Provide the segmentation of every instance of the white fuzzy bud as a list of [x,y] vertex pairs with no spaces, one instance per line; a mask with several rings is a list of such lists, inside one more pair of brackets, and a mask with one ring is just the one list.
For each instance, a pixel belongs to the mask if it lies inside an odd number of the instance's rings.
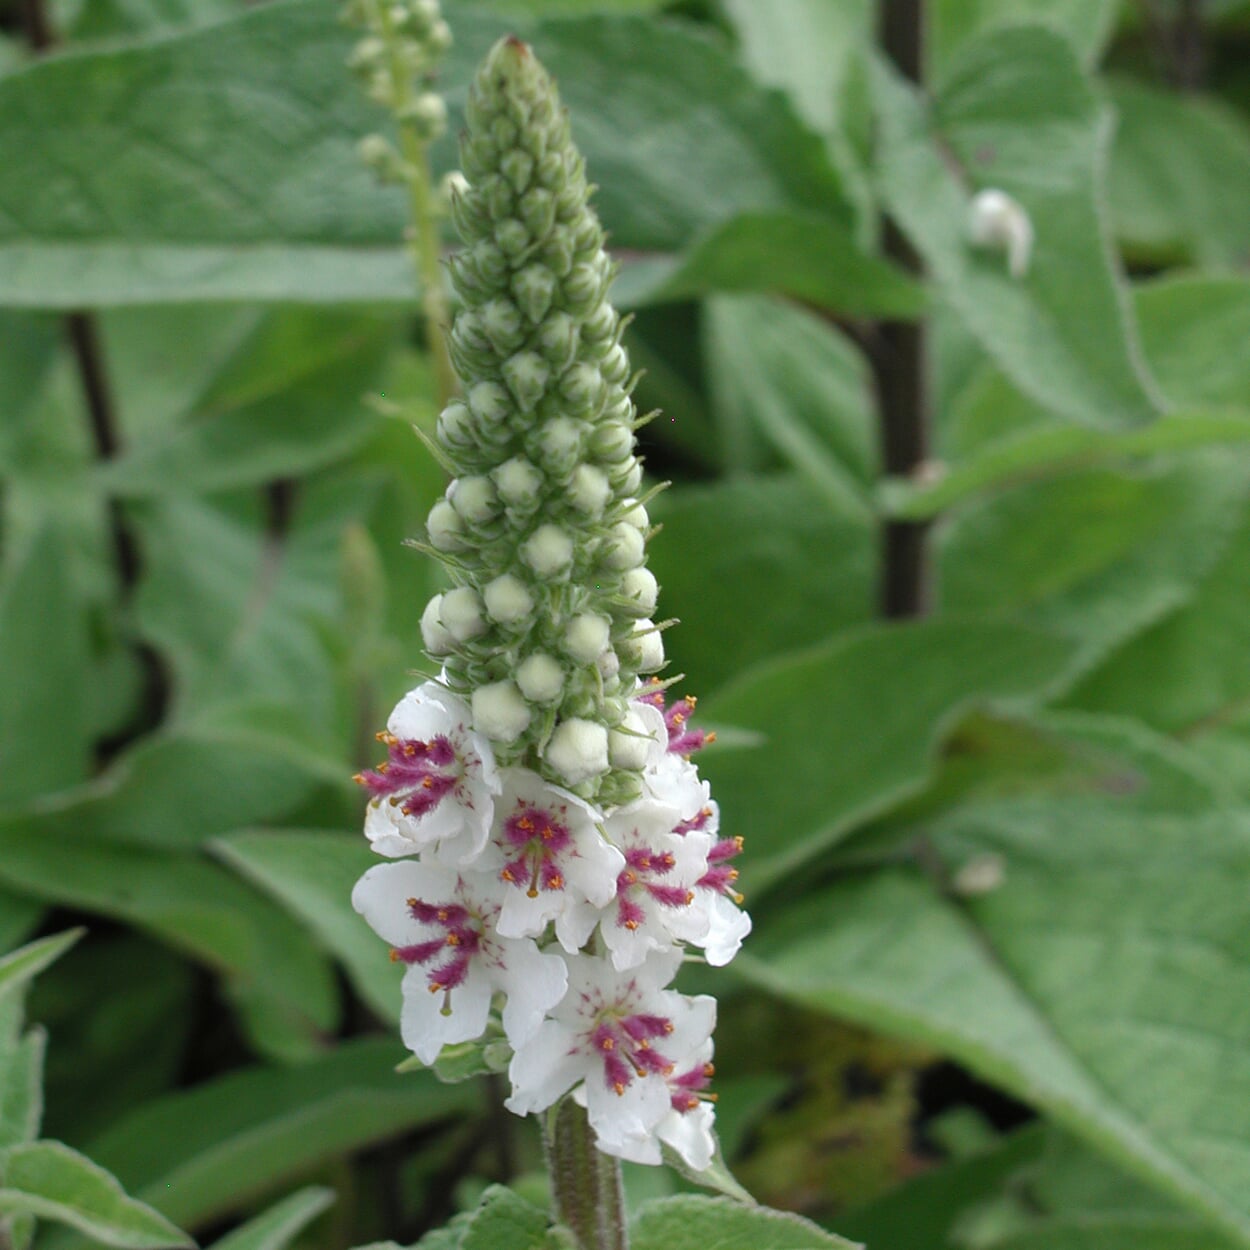
[[591,613],[582,613],[572,618],[566,629],[563,641],[564,650],[575,661],[586,664],[595,663],[609,646],[611,622],[605,616]]
[[642,769],[646,764],[651,750],[655,743],[647,732],[646,722],[634,708],[626,713],[619,729],[612,730],[609,734],[609,754],[612,767],[636,770]]
[[537,441],[542,453],[544,465],[551,472],[558,475],[568,472],[581,456],[584,431],[586,427],[582,423],[567,417],[557,417],[544,425],[538,435]]
[[468,642],[486,632],[488,625],[483,610],[482,600],[476,591],[468,587],[459,587],[443,593],[440,614],[441,623],[452,637],[459,642]]
[[514,741],[528,727],[532,712],[514,682],[506,680],[483,686],[474,692],[471,700],[474,729],[495,741],[507,743]]
[[464,447],[472,441],[474,436],[472,415],[468,407],[460,401],[453,401],[445,407],[438,419],[438,431],[440,439],[447,445],[453,447]]
[[420,628],[425,649],[431,656],[440,657],[450,652],[454,640],[442,623],[441,616],[442,595],[435,595],[428,603],[421,617]]
[[648,617],[655,609],[658,598],[658,584],[653,573],[647,567],[635,567],[626,572],[621,581],[621,594]]
[[607,682],[618,675],[620,670],[620,661],[615,651],[609,648],[602,653],[596,662],[596,666],[602,678]]
[[606,421],[597,428],[593,442],[593,450],[600,459],[606,462],[618,462],[629,456],[632,452],[634,443],[633,431],[628,424],[618,421]]
[[611,530],[600,556],[601,561],[607,568],[621,572],[634,569],[640,564],[644,556],[644,541],[642,533],[635,527],[626,522],[618,522]]
[[574,546],[572,537],[558,526],[548,523],[539,526],[520,548],[521,559],[540,577],[547,579],[556,578],[568,572],[573,560]]
[[486,585],[483,594],[487,613],[496,622],[502,625],[514,625],[528,618],[534,610],[534,599],[523,582],[513,574],[503,574]]
[[612,494],[611,486],[606,475],[598,468],[592,465],[582,464],[575,469],[568,490],[568,497],[572,506],[591,519],[596,519],[602,515]]
[[445,498],[434,504],[427,519],[427,532],[431,543],[438,551],[451,552],[461,550],[464,546],[464,527],[460,516]]
[[519,457],[514,457],[496,468],[492,475],[501,498],[511,506],[524,506],[534,503],[543,483],[543,474],[528,461]]
[[643,471],[641,460],[634,459],[614,476],[614,483],[617,489],[624,493],[629,494],[637,491],[641,484]]
[[450,502],[460,516],[469,523],[481,524],[490,521],[498,513],[498,497],[493,483],[487,477],[474,475],[461,478],[451,485]]
[[534,703],[545,704],[556,702],[564,688],[565,673],[558,661],[544,653],[534,653],[525,659],[517,669],[516,678],[517,684],[525,698]]
[[1033,225],[1026,210],[1012,197],[999,189],[987,189],[978,193],[970,204],[967,221],[968,237],[976,245],[1005,251],[1008,259],[1008,270],[1012,278],[1024,278],[1029,266],[1034,240]]
[[646,507],[640,503],[636,502],[622,514],[621,520],[644,532],[650,527],[650,519]]
[[511,409],[511,403],[507,391],[496,383],[490,382],[480,382],[473,386],[468,395],[468,405],[471,410],[485,425],[498,425],[506,419]]
[[608,732],[604,725],[573,717],[558,725],[544,751],[545,760],[567,785],[575,785],[605,773],[609,765]]
[[639,672],[648,673],[657,671],[664,666],[665,660],[662,639],[652,620],[644,618],[636,624],[632,635],[621,642],[618,648],[621,652],[625,661],[632,664]]

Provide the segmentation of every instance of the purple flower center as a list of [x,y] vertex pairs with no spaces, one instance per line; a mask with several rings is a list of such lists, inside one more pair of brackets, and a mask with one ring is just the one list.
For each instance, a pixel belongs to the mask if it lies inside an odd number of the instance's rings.
[[697,886],[730,896],[736,902],[742,902],[742,895],[731,888],[739,875],[738,869],[732,866],[728,861],[737,856],[743,848],[743,839],[739,837],[718,840],[708,854],[708,870],[697,882]]
[[649,692],[638,696],[639,700],[655,707],[663,714],[668,736],[668,752],[687,757],[716,740],[715,733],[691,728],[689,722],[694,713],[697,701],[694,696],[687,695],[667,706],[664,692],[658,678],[652,678]]
[[527,887],[528,898],[536,898],[541,890],[563,890],[565,883],[558,857],[572,846],[573,839],[568,826],[561,821],[555,812],[522,801],[504,823],[503,838],[515,853],[500,873],[502,879],[518,887]]
[[388,732],[381,732],[376,737],[388,747],[388,758],[375,769],[356,774],[355,781],[364,786],[374,800],[385,798],[408,816],[421,817],[432,811],[447,794],[455,790],[463,777],[463,769],[452,742],[444,735],[435,736],[428,741],[401,739]]
[[675,867],[675,858],[671,852],[659,852],[646,847],[636,846],[624,852],[625,867],[617,877],[617,924],[634,931],[646,920],[645,912],[639,900],[640,893],[649,896],[662,906],[677,908],[693,903],[694,893],[685,887],[668,884],[664,879]]
[[712,1094],[700,1094],[710,1082],[715,1070],[711,1062],[699,1065],[669,1079],[672,1109],[684,1114],[694,1110],[702,1099],[714,1101],[717,1095]]
[[[473,958],[481,948],[482,937],[481,920],[460,903],[431,904],[411,897],[406,904],[412,917],[422,924],[442,931],[441,935],[416,944],[395,948],[391,952],[392,960],[410,965],[435,963],[428,971],[428,985],[431,993],[448,992],[463,983]],[[448,956],[443,962],[436,962],[440,954]]]
[[625,1016],[604,1015],[589,1036],[590,1043],[602,1059],[606,1085],[622,1096],[634,1078],[657,1074],[667,1077],[673,1072],[674,1064],[652,1046],[653,1040],[672,1034],[673,1023],[665,1017],[644,1014]]

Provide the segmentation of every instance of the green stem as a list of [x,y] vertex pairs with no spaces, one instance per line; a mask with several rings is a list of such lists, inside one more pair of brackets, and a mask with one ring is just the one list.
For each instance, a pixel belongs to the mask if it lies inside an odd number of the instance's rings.
[[415,100],[412,75],[404,61],[401,41],[396,32],[389,7],[385,2],[373,5],[379,32],[386,46],[402,156],[409,172],[410,205],[412,221],[410,248],[419,283],[424,314],[427,345],[434,367],[439,407],[444,406],[458,390],[458,381],[451,362],[447,344],[450,316],[441,262],[439,227],[427,145],[413,125],[402,120],[403,110]]
[[544,1123],[544,1142],[551,1181],[555,1217],[573,1233],[578,1250],[628,1250],[628,1240],[619,1160],[598,1150],[585,1110],[571,1098],[566,1097],[547,1113]]

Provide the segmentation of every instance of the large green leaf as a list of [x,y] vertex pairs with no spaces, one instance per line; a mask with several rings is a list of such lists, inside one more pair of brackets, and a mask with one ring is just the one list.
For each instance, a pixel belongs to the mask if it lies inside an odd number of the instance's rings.
[[[318,0],[279,0],[226,22],[150,42],[46,60],[0,81],[0,265],[0,303],[42,306],[239,299],[340,301],[412,299],[411,266],[400,241],[405,215],[402,191],[377,188],[357,157],[356,141],[384,122],[343,65],[354,38]],[[696,232],[743,211],[799,207],[849,222],[850,209],[819,138],[804,127],[783,99],[756,86],[722,46],[687,27],[638,16],[588,16],[537,22],[457,7],[452,16],[457,40],[442,73],[454,105],[462,101],[473,68],[492,42],[511,28],[530,38],[561,83],[614,241],[623,248],[676,251]],[[644,142],[622,144],[619,118],[627,115]],[[455,161],[451,139],[438,148],[442,168]],[[699,117],[698,142],[691,142],[691,116]]]
[[1115,0],[935,0],[928,13],[929,67],[940,79],[945,76],[963,44],[996,26],[1028,22],[1041,22],[1053,28],[1071,43],[1085,66],[1095,62],[1114,30],[1118,6]]
[[945,619],[905,626],[878,626],[845,634],[816,649],[758,666],[706,703],[706,720],[747,729],[759,735],[752,745],[706,753],[700,763],[725,811],[732,814],[733,832],[745,835],[744,883],[759,890],[810,861],[859,824],[912,794],[928,780],[940,736],[960,713],[979,703],[1028,706],[1056,684],[1070,659],[1071,647],[1050,634],[1003,625]]
[[[217,865],[201,859],[78,837],[62,828],[52,844],[47,831],[10,826],[0,829],[0,883],[38,899],[125,921],[194,958],[224,977],[227,987],[268,1049],[305,1055],[321,1035],[333,1029],[337,1014],[335,987],[326,961],[308,944],[302,928],[268,900]],[[49,844],[57,845],[60,854],[48,855]]]
[[72,785],[88,777],[91,764],[90,700],[85,695],[92,675],[86,620],[73,575],[67,536],[60,528],[49,523],[25,547],[0,581],[0,772],[0,805],[24,801],[44,791]]
[[1117,233],[1129,252],[1157,260],[1181,259],[1212,265],[1243,265],[1250,256],[1250,233],[1242,207],[1250,197],[1250,128],[1239,114],[1213,100],[1190,93],[1166,92],[1132,80],[1120,79],[1112,83],[1112,98],[1118,116],[1108,184]]
[[[1058,413],[1092,424],[1110,427],[1139,424],[1155,416],[1163,402],[1145,372],[1110,241],[1100,186],[1109,130],[1107,118],[1067,41],[1042,27],[998,28],[963,45],[930,114],[912,90],[883,69],[876,75],[881,116],[880,183],[889,208],[924,259],[940,291],[989,354],[1023,391]],[[993,187],[1012,195],[1029,215],[1036,238],[1027,275],[1010,278],[1003,256],[972,248],[966,233],[971,193]]]
[[0,1001],[22,993],[29,981],[49,966],[82,937],[84,930],[74,929],[38,940],[6,955],[0,961]]
[[[102,468],[101,485],[112,494],[138,496],[221,490],[297,476],[340,458],[375,433],[380,419],[360,402],[365,392],[377,384],[384,358],[394,339],[394,318],[311,310],[252,310],[211,311],[213,324],[202,309],[122,310],[103,320],[120,410],[128,413],[131,432],[125,453]],[[135,408],[157,408],[160,416],[138,431]],[[186,359],[185,344],[204,335],[209,340],[193,362]]]
[[279,900],[317,935],[326,948],[344,962],[353,982],[374,1011],[383,1019],[397,1020],[401,1001],[399,985],[403,969],[388,958],[386,948],[351,905],[351,886],[370,867],[379,862],[362,837],[341,833],[284,830],[245,831],[218,840],[215,846],[225,861]]
[[309,1223],[334,1202],[335,1196],[332,1190],[316,1187],[307,1187],[292,1194],[214,1243],[210,1250],[283,1250]]
[[80,1230],[99,1243],[134,1250],[150,1250],[191,1245],[191,1239],[151,1207],[127,1196],[112,1176],[90,1160],[59,1142],[43,1141],[12,1147],[0,1153],[0,1214],[29,1215],[66,1224]]
[[1250,1245],[1250,1145],[1244,1128],[1250,1088],[1232,1059],[1250,1040],[1244,1011],[1247,903],[1240,883],[1250,866],[1250,819],[1232,812],[1149,815],[1112,800],[1051,798],[958,809],[925,830],[950,871],[990,855],[1001,863],[997,885],[956,904],[919,877],[897,868],[849,879],[769,918],[743,957],[748,975],[808,1004],[935,1046],[1028,1102]]
[[848,519],[831,513],[821,495],[804,481],[786,475],[674,488],[658,498],[652,510],[665,529],[649,544],[649,563],[661,585],[662,611],[682,622],[664,638],[672,672],[686,673],[692,691],[708,693],[775,653],[821,641],[836,630],[870,618],[875,592],[875,534],[863,519]]
[[865,489],[875,476],[877,461],[874,403],[867,361],[844,336],[813,314],[776,299],[725,296],[709,300],[704,308],[703,333],[708,378],[730,470],[743,470],[753,462],[752,445],[762,439],[824,496],[828,507],[835,514],[863,522],[870,514]]
[[[1077,669],[1091,668],[1123,641],[1160,620],[1186,601],[1229,544],[1243,509],[1250,462],[1208,448],[1175,455],[1147,465],[1131,476],[1109,468],[1090,468],[1039,481],[967,505],[941,529],[936,544],[941,602],[948,611],[1027,621],[1062,633],[1078,644]],[[1079,540],[1056,543],[1055,534],[1072,535]]]
[[46,1031],[36,1028],[30,1030],[11,1047],[0,1036],[0,1152],[11,1146],[33,1140],[38,1135],[43,1111],[43,1064],[46,1046]]
[[403,1053],[396,1041],[369,1039],[346,1043],[321,1059],[292,1068],[258,1068],[237,1072],[139,1108],[89,1144],[90,1154],[117,1174],[128,1187],[184,1226],[198,1228],[301,1176],[312,1167],[413,1128],[472,1112],[481,1097],[475,1085],[443,1086],[426,1072],[397,1076],[393,1070]]
[[639,1211],[632,1224],[630,1243],[637,1250],[761,1250],[853,1250],[853,1244],[794,1214],[712,1197],[682,1195],[646,1203]]

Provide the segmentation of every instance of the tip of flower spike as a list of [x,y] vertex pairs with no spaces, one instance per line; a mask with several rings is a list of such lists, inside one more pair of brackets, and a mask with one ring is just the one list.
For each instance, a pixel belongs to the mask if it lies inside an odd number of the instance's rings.
[[504,37],[503,42],[506,46],[512,49],[520,56],[528,56],[531,51],[530,46],[517,36],[512,33]]

